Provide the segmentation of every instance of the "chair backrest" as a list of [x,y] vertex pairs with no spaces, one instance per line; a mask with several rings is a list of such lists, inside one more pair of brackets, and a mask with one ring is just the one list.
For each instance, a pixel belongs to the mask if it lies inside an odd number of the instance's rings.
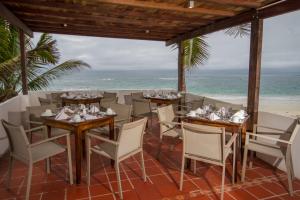
[[132,96],[130,95],[124,95],[124,100],[126,105],[132,105]]
[[10,146],[10,150],[13,155],[17,158],[25,162],[29,160],[29,152],[28,148],[29,142],[23,127],[21,126],[14,125],[2,119],[1,121],[5,131],[8,137]]
[[26,108],[28,112],[29,118],[32,121],[40,121],[40,117],[42,113],[46,111],[46,109],[51,109],[52,112],[56,112],[57,110],[57,108],[55,104],[48,104],[50,105],[38,106],[30,106]]
[[47,105],[51,104],[51,100],[46,98],[39,97],[38,99],[41,106]]
[[214,162],[223,163],[224,160],[223,155],[225,143],[225,128],[215,127],[211,126],[199,125],[182,122],[183,138],[183,152],[188,155],[199,157],[203,159],[208,160]]
[[193,100],[190,102],[189,103],[190,108],[191,107],[190,109],[193,110],[200,108],[204,107],[203,106],[204,99],[196,99],[198,100]]
[[119,144],[117,151],[117,156],[120,157],[125,156],[130,153],[140,149],[143,147],[143,137],[147,121],[147,120],[146,116],[145,118],[132,122],[124,124],[121,129],[118,140]]
[[133,116],[137,117],[141,115],[151,113],[151,105],[149,100],[143,99],[132,99],[133,112]]
[[27,129],[29,128],[28,126],[28,122],[29,118],[28,111],[18,111],[14,112],[10,111],[8,113],[8,122],[15,125],[22,126],[25,128],[23,129]]
[[118,98],[116,97],[105,97],[101,99],[100,104],[100,108],[107,108],[111,107],[112,104],[116,104],[118,102]]
[[[167,105],[169,106],[158,107],[157,110],[159,122],[160,121],[172,122],[173,121],[175,117],[174,110],[172,105]],[[170,129],[172,127],[168,126],[164,125],[165,124],[160,123],[160,133],[162,133]]]
[[115,117],[115,121],[124,120],[126,122],[130,122],[132,111],[132,107],[131,105],[117,104],[111,104],[110,108],[116,112],[117,116]]
[[103,95],[104,98],[117,98],[117,93],[108,92],[104,92]]
[[[294,118],[280,115],[266,112],[259,112],[258,115],[258,125],[269,127],[281,130],[286,132],[290,132],[290,133],[294,131],[296,121]],[[257,131],[260,132],[269,132],[280,133],[280,131],[272,130],[266,129],[268,128],[263,128],[259,127]]]
[[132,99],[143,99],[144,98],[143,93],[144,92],[137,92],[135,93],[131,93]]

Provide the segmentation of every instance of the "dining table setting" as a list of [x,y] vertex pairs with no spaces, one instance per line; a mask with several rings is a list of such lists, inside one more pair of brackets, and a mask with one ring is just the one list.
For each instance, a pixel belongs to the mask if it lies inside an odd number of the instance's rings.
[[99,108],[93,105],[89,106],[82,104],[79,105],[65,106],[60,108],[56,113],[49,109],[45,110],[45,112],[41,114],[41,117],[45,126],[47,125],[48,137],[51,137],[51,129],[54,128],[63,129],[69,131],[74,134],[75,138],[75,151],[76,179],[76,183],[80,184],[81,180],[82,162],[82,157],[84,153],[85,143],[85,133],[89,130],[105,126],[109,126],[109,138],[114,140],[114,118],[118,115],[110,107],[104,112],[100,111]]
[[100,95],[91,94],[85,93],[76,94],[70,93],[63,93],[60,97],[62,101],[62,106],[71,105],[71,104],[75,104],[79,105],[80,104],[89,105],[95,103],[99,103],[100,106],[100,102],[103,97]]
[[182,97],[183,96],[179,93],[176,94],[172,93],[159,93],[153,92],[155,93],[145,94],[144,93],[144,98],[149,100],[152,102],[150,103],[155,103],[160,106],[161,105],[166,105],[175,104],[179,103]]

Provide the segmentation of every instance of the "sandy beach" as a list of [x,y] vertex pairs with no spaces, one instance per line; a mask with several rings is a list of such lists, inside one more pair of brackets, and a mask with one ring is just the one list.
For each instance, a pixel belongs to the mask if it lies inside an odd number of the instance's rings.
[[[300,97],[296,96],[290,97],[286,96],[288,97],[261,97],[260,99],[259,106],[259,110],[278,114],[287,116],[291,116],[295,117],[300,116]],[[211,98],[214,98],[229,102],[239,104],[243,104],[245,107],[247,104],[247,98],[245,97],[229,97],[231,96],[225,97],[218,97],[214,96]]]

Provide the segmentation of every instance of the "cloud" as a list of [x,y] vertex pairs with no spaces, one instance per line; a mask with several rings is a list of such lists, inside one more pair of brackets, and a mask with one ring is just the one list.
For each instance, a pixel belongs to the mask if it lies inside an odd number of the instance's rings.
[[[119,39],[101,38],[64,35],[53,35],[58,43],[58,47],[62,53],[61,62],[70,59],[81,59],[90,64],[93,69],[108,69],[112,70],[123,69],[177,69],[177,51],[165,46],[165,42]],[[268,19],[264,21],[264,34],[262,60],[262,67],[274,68],[285,67],[293,67],[300,66],[300,26],[295,26],[295,21],[300,20],[300,11]],[[207,69],[242,68],[248,68],[249,62],[249,37],[239,38],[235,38],[225,35],[224,31],[220,31],[207,36],[207,40],[210,46],[210,57],[208,61],[202,68]],[[35,42],[40,34],[35,33]]]

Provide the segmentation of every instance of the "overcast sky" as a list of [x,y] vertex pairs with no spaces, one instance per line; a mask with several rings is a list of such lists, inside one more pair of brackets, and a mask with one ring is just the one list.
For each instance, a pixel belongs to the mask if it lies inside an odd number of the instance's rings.
[[[114,39],[63,35],[54,35],[54,38],[57,39],[58,45],[62,55],[61,61],[69,59],[80,59],[90,64],[94,70],[108,69],[112,70],[125,69],[177,69],[177,51],[165,46],[165,42],[157,42],[137,40]],[[264,21],[264,34],[262,66],[266,68],[295,67],[300,67],[300,11],[268,19]],[[208,62],[202,67],[208,69],[241,68],[248,68],[249,52],[249,37],[239,38],[235,38],[225,35],[223,31],[207,35],[207,41],[210,46],[210,57]],[[35,33],[35,40],[39,37],[39,33]]]

